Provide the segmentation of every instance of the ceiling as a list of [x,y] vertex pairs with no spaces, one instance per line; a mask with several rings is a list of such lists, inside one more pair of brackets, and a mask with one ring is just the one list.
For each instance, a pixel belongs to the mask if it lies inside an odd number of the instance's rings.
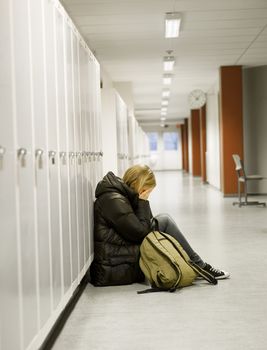
[[[135,115],[141,125],[160,123],[160,114],[163,84],[163,56],[166,56],[166,50],[173,50],[172,55],[176,57],[167,116],[167,122],[173,124],[189,115],[188,94],[195,89],[201,89],[207,93],[218,79],[218,67],[225,65],[231,65],[258,66],[267,64],[267,0],[90,0],[61,0],[63,4],[101,64],[114,82],[131,82],[132,86]],[[164,39],[164,26],[165,12],[181,12],[182,18],[180,36],[174,39]]]

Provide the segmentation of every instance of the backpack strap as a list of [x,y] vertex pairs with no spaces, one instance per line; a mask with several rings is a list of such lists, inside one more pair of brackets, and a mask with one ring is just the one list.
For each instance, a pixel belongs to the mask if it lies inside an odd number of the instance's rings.
[[155,287],[151,287],[151,288],[139,291],[137,291],[137,294],[154,293],[152,292],[163,292],[170,291],[171,293],[171,290],[169,290],[162,288]]
[[188,256],[187,260],[180,252],[179,249],[175,243],[177,242],[178,243],[172,236],[170,238],[169,235],[165,233],[160,231],[160,232],[164,237],[170,241],[180,254],[181,256],[185,261],[197,274],[205,279],[205,280],[214,285],[216,285],[218,282],[214,277],[213,275],[203,269],[195,263],[192,261],[190,259],[187,253],[185,251],[187,258]]
[[205,279],[205,280],[214,285],[216,285],[218,282],[213,275],[203,269],[191,260],[188,262],[192,268],[193,269],[194,269],[196,273]]

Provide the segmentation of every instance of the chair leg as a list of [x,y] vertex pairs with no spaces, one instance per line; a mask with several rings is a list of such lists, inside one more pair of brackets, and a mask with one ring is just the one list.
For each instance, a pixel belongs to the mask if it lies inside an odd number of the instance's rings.
[[238,183],[238,194],[239,202],[239,206],[240,208],[242,204],[241,203],[241,185],[239,180]]
[[240,207],[245,204],[244,203],[243,201],[242,203],[242,199],[241,186],[239,179],[238,182],[238,201],[236,202],[231,203],[234,205],[238,205]]
[[247,181],[244,182],[244,188],[245,200],[245,204],[246,206],[248,202],[247,199]]

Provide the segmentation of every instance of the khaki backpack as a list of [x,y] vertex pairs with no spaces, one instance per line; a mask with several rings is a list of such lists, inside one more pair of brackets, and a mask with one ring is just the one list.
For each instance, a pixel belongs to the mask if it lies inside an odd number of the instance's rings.
[[139,294],[151,291],[162,291],[167,290],[171,292],[175,291],[177,288],[191,285],[198,275],[202,277],[212,284],[217,284],[217,280],[210,274],[191,261],[190,261],[189,257],[177,240],[172,237],[169,234],[157,231],[152,231],[144,239],[140,247],[140,256],[139,265],[144,274],[149,281],[152,287],[152,289],[137,292]]

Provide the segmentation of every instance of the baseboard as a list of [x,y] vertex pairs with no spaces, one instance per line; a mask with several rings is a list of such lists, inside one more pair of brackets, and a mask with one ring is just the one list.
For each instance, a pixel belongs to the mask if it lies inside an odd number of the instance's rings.
[[59,316],[57,320],[51,329],[46,338],[39,349],[40,350],[50,350],[54,344],[56,340],[63,328],[68,318],[75,307],[88,282],[88,279],[87,272],[84,277],[82,279],[80,283],[76,288],[72,296]]

